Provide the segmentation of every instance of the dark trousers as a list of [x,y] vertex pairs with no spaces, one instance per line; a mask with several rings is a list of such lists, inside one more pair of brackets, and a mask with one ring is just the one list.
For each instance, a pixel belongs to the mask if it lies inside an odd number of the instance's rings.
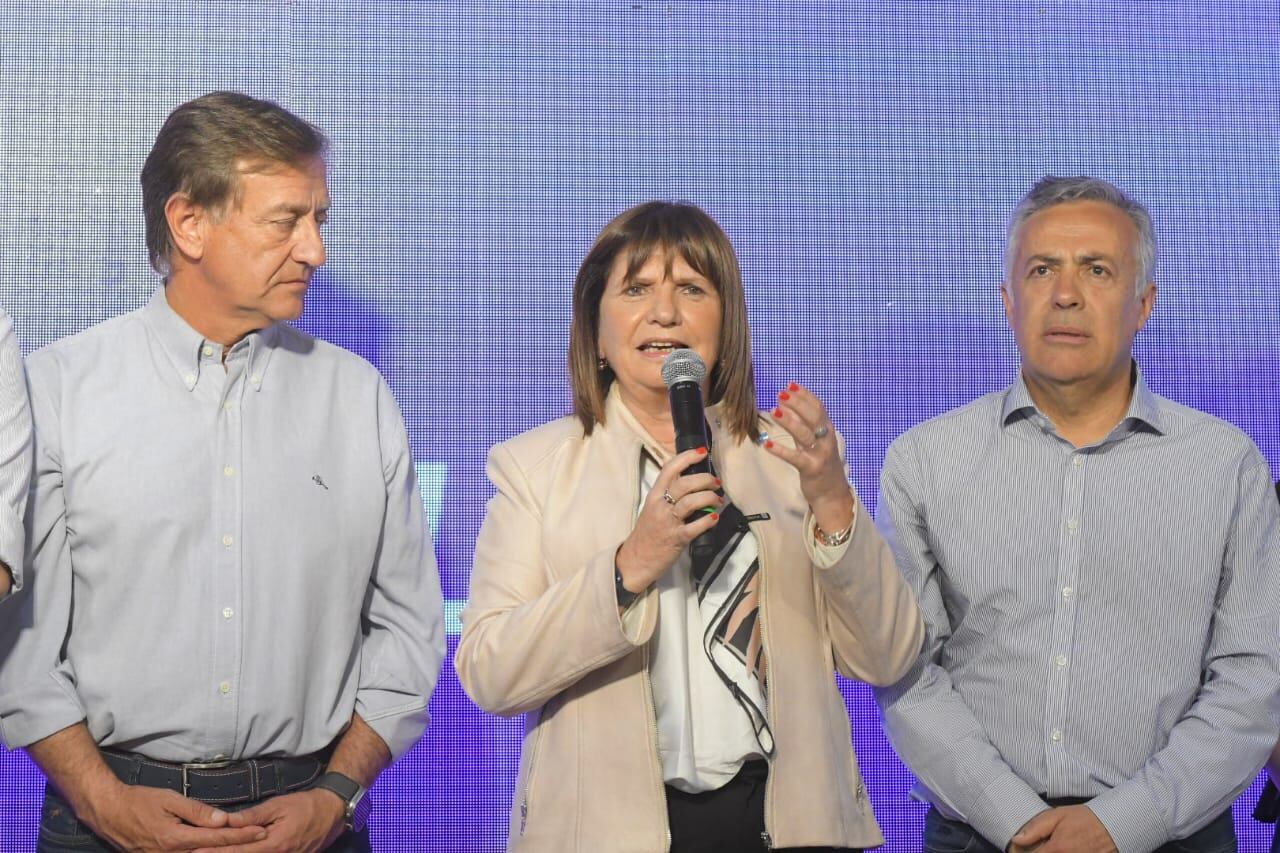
[[[764,796],[768,773],[767,761],[746,762],[737,775],[720,789],[693,795],[666,785],[666,794],[672,853],[751,853],[768,850],[764,820]],[[819,847],[785,848],[797,851],[834,851],[838,848]]]
[[[933,807],[926,815],[923,845],[923,853],[1002,853],[999,848],[987,841],[967,824],[945,818]],[[1237,853],[1237,842],[1231,810],[1229,809],[1200,830],[1187,838],[1169,842],[1157,849],[1156,853]],[[1072,804],[1083,801],[1065,801],[1054,801],[1061,805]]]
[[[76,818],[70,806],[52,786],[46,785],[36,853],[81,853],[85,851],[113,851],[110,846]],[[371,853],[368,828],[361,833],[344,832],[328,849],[329,853]],[[225,812],[249,808],[256,803],[246,803],[225,808]]]

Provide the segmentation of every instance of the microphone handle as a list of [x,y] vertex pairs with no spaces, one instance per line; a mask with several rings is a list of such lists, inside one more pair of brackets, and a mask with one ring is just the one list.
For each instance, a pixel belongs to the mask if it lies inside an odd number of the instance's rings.
[[[677,453],[708,446],[701,388],[695,382],[680,382],[669,388]],[[716,544],[711,531],[705,531],[695,538],[689,547],[695,574],[700,574],[699,569],[705,570],[715,556]],[[712,473],[709,452],[707,457],[685,469],[684,475]],[[687,518],[685,522],[692,522],[704,514],[700,511]]]

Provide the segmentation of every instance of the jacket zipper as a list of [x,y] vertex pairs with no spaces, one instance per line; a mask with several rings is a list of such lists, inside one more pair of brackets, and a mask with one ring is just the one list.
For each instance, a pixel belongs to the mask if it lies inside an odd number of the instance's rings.
[[[771,656],[768,630],[766,590],[768,579],[766,551],[764,537],[758,532],[754,531],[757,540],[760,582],[759,587],[759,617],[761,625],[761,641],[766,663],[766,719],[771,731],[776,731],[773,723],[772,714],[774,707],[774,681],[772,669],[774,663]],[[774,775],[771,767],[766,779],[766,787],[764,799],[764,821],[765,829],[760,836],[766,849],[773,849],[773,842],[770,830],[770,816]],[[774,741],[775,754],[777,747],[775,736]]]
[[532,785],[539,745],[543,733],[540,726],[541,722],[541,710],[539,710],[539,720],[531,746],[520,810],[520,836],[524,836],[527,826]]

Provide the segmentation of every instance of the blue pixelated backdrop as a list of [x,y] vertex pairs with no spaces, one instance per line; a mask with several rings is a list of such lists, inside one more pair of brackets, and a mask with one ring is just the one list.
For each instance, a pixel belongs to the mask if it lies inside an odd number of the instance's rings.
[[[1280,314],[1273,305],[1280,227],[1280,13],[1275,2],[1004,2],[797,3],[604,0],[572,4],[400,2],[1,2],[0,12],[0,282],[25,352],[143,303],[156,284],[146,265],[137,173],[163,118],[174,105],[213,88],[233,88],[280,101],[332,135],[330,261],[315,281],[303,327],[368,357],[386,374],[407,418],[444,584],[453,652],[475,536],[489,492],[482,465],[490,444],[567,412],[564,364],[572,277],[596,230],[619,209],[652,197],[694,200],[722,222],[742,256],[762,395],[795,378],[820,391],[848,439],[857,490],[873,505],[880,462],[889,440],[916,422],[1009,382],[1017,362],[998,299],[1004,219],[1020,194],[1044,172],[1099,174],[1125,187],[1152,208],[1162,246],[1157,313],[1140,338],[1139,359],[1156,391],[1224,417],[1248,432],[1280,471]],[[375,787],[374,847],[394,851],[495,851],[503,848],[521,725],[473,709],[446,663],[425,739]],[[917,851],[922,808],[907,799],[910,778],[885,742],[867,689],[844,684],[862,763],[891,851]],[[0,752],[0,851],[32,850],[42,780],[23,755]],[[1260,784],[1237,805],[1243,851],[1263,851],[1269,839],[1247,817]]]

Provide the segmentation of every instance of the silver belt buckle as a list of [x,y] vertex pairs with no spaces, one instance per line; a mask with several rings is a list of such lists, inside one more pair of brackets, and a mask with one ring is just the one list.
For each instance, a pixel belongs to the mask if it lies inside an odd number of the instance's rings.
[[237,762],[229,760],[222,760],[218,761],[182,763],[181,768],[181,773],[182,797],[189,797],[189,771],[194,770],[198,771],[222,769],[230,766]]

